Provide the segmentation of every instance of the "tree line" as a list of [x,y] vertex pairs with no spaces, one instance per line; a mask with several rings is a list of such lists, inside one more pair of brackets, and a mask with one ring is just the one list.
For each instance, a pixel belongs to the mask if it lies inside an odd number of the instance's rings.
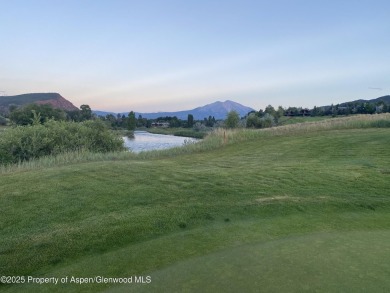
[[193,114],[188,114],[187,120],[180,119],[175,116],[169,116],[159,117],[155,119],[149,119],[145,118],[140,115],[136,118],[135,112],[130,111],[128,115],[120,114],[115,115],[111,114],[104,116],[98,117],[107,123],[111,128],[116,129],[126,129],[133,130],[137,128],[148,128],[152,127],[154,123],[166,123],[172,128],[193,128],[196,123],[201,123],[207,127],[213,127],[217,121],[214,116],[210,116],[201,120],[195,120]]
[[87,105],[81,105],[79,110],[68,111],[56,108],[54,108],[49,104],[29,104],[21,107],[17,107],[13,105],[9,109],[10,111],[8,117],[13,124],[20,125],[33,125],[34,119],[38,118],[35,116],[39,114],[39,118],[41,125],[50,119],[58,121],[68,121],[81,122],[93,119],[93,114],[91,108]]
[[224,125],[229,128],[243,127],[250,128],[265,128],[275,126],[279,124],[282,117],[295,117],[304,116],[308,117],[325,116],[330,116],[334,117],[339,116],[344,116],[356,114],[365,114],[386,113],[390,112],[390,106],[384,102],[381,101],[376,103],[362,102],[353,102],[321,107],[314,107],[313,109],[309,109],[300,107],[292,107],[284,108],[280,105],[276,110],[272,105],[268,105],[265,109],[261,109],[258,111],[253,111],[249,113],[244,117],[240,119],[239,114],[233,111],[228,114]]
[[[253,128],[264,128],[278,125],[281,118],[285,116],[293,117],[298,116],[333,116],[357,114],[363,114],[384,113],[390,111],[390,106],[382,101],[375,104],[367,102],[354,102],[321,107],[315,107],[310,109],[299,107],[292,107],[284,108],[280,106],[276,108],[269,104],[264,110],[252,111],[242,118],[234,111],[228,114],[225,120],[217,120],[212,115],[202,120],[195,120],[193,114],[188,114],[187,120],[182,120],[175,116],[171,117],[167,116],[154,119],[149,119],[145,118],[140,115],[136,116],[134,111],[130,111],[128,115],[120,114],[115,115],[111,114],[104,116],[98,117],[94,115],[89,105],[81,105],[80,110],[68,111],[54,108],[49,104],[31,104],[18,108],[11,106],[9,117],[10,121],[17,125],[32,125],[34,120],[38,119],[42,124],[49,119],[53,119],[59,121],[69,121],[80,122],[95,119],[101,119],[110,129],[127,129],[132,131],[137,128],[150,128],[156,123],[162,123],[172,128],[191,128],[200,131],[204,130],[208,128],[224,126],[230,128],[240,127]],[[0,116],[0,124],[6,124],[6,119]]]

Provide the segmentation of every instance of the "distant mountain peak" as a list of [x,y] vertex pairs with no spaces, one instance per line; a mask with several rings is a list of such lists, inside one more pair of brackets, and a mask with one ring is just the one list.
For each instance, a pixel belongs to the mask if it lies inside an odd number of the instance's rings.
[[[250,112],[254,110],[254,109],[240,104],[236,102],[229,100],[225,100],[224,102],[218,101],[202,106],[189,110],[173,112],[142,113],[135,112],[137,116],[140,115],[145,118],[150,119],[155,119],[159,117],[163,117],[168,116],[172,117],[175,116],[183,120],[187,120],[188,114],[192,114],[196,120],[202,120],[210,116],[216,119],[226,119],[227,113],[234,110],[241,116],[244,116]],[[98,115],[104,116],[106,112],[108,114],[110,112],[93,111]],[[120,113],[121,115],[123,114],[127,115],[126,111],[125,113]]]
[[205,106],[196,108],[197,110],[206,111],[216,112],[217,113],[226,116],[228,112],[232,111],[236,111],[241,115],[239,116],[244,116],[249,112],[255,110],[251,108],[238,103],[230,100],[226,100],[223,102],[219,101],[206,105]]

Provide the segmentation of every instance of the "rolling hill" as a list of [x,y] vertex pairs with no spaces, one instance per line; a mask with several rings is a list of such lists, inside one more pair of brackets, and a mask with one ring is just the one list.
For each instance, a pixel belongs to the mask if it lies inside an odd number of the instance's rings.
[[28,104],[34,103],[39,104],[49,104],[56,108],[62,109],[67,111],[78,110],[79,109],[69,101],[63,97],[58,93],[29,93],[25,94],[10,96],[0,96],[0,112],[7,112],[10,105],[22,106]]
[[383,102],[387,104],[390,104],[390,95],[385,95],[387,96],[382,96],[377,98],[368,100],[362,99],[352,101],[350,102],[346,102],[339,105],[341,106],[346,106],[350,103],[371,103],[375,104],[379,102]]

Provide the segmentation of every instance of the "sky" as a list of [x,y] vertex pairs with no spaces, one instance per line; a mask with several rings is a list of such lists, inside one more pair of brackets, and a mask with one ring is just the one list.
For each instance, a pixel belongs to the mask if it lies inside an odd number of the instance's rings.
[[258,110],[270,105],[313,107],[360,99],[369,99],[390,94],[390,1],[333,0],[319,1],[260,1],[216,1],[208,0],[120,1],[24,0],[0,0],[0,95],[12,95],[35,92],[57,92],[77,106],[88,104],[92,109],[119,112],[127,111],[148,112],[186,110],[217,101],[232,100]]

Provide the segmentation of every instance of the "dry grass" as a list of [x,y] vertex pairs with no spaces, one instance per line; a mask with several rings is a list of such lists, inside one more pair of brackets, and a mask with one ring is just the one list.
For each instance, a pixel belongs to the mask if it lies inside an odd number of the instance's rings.
[[382,113],[384,114],[364,115],[356,115],[347,117],[328,119],[321,121],[300,123],[255,130],[251,129],[231,129],[227,130],[221,128],[214,131],[210,136],[214,136],[218,137],[221,144],[225,144],[248,140],[263,137],[287,135],[294,135],[321,131],[366,128],[375,128],[390,127],[390,113]]

